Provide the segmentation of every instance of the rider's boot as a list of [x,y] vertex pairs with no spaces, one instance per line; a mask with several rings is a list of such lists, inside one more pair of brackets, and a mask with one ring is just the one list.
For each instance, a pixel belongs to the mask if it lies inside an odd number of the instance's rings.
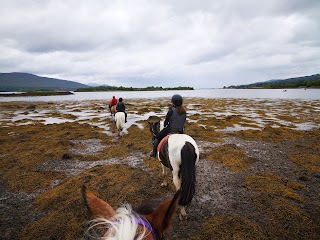
[[157,147],[160,141],[156,138],[155,138],[154,142],[153,151],[150,152],[150,157],[151,157],[155,158],[157,153]]

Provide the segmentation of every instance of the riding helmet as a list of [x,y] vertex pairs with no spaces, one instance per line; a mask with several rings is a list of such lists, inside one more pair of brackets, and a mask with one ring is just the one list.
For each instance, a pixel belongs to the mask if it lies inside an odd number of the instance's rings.
[[183,101],[183,99],[181,95],[177,94],[176,94],[172,96],[171,102],[176,106],[181,106]]
[[119,98],[119,102],[122,102],[124,100],[121,98]]

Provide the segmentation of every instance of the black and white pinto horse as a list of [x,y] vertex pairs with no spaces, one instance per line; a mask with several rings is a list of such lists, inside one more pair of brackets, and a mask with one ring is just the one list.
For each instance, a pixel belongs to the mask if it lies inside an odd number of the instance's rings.
[[[199,159],[199,150],[197,144],[193,138],[186,134],[171,134],[162,144],[162,140],[159,145],[157,154],[160,161],[162,165],[162,171],[164,176],[164,180],[161,186],[167,186],[166,177],[168,169],[170,169],[172,173],[173,178],[173,182],[177,190],[181,189],[181,193],[179,201],[179,205],[181,206],[180,214],[179,216],[181,220],[186,218],[186,212],[185,208],[191,201],[193,197],[195,192],[196,176],[196,165]],[[157,121],[159,122],[149,122],[150,131],[152,134],[153,141],[158,132],[163,129],[163,122]]]

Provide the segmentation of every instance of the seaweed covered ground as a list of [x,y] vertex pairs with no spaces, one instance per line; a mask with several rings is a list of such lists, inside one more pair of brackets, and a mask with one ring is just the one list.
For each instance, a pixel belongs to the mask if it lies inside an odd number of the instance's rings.
[[[81,196],[81,186],[84,184],[95,193],[115,207],[125,203],[136,205],[147,203],[154,207],[174,195],[175,191],[170,176],[166,177],[170,184],[167,188],[160,187],[162,179],[160,162],[148,157],[152,144],[147,121],[163,119],[169,106],[169,99],[160,98],[155,101],[144,99],[125,99],[128,110],[128,119],[123,137],[118,137],[114,122],[106,105],[108,101],[52,102],[0,102],[0,239],[93,239],[86,231],[90,218]],[[190,98],[184,100],[188,113],[186,132],[196,140],[200,150],[200,160],[197,166],[197,180],[195,197],[187,208],[188,220],[181,221],[176,217],[166,237],[170,239],[320,239],[320,101],[267,99],[262,100],[242,99],[217,99]]]

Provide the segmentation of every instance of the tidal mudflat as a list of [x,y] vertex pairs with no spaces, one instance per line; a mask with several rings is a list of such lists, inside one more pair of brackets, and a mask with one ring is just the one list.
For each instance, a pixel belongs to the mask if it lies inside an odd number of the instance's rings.
[[[89,217],[81,197],[80,189],[84,183],[93,191],[116,207],[126,202],[138,205],[147,200],[153,207],[167,198],[173,196],[175,189],[169,176],[169,188],[161,188],[161,167],[158,161],[149,158],[148,154],[151,149],[151,137],[147,122],[163,119],[168,109],[169,98],[160,98],[152,101],[145,99],[126,99],[128,117],[123,138],[118,136],[113,119],[108,110],[106,101],[99,100],[87,101],[49,102],[0,102],[0,179],[1,233],[3,239],[91,239],[85,234]],[[200,160],[197,166],[197,185],[195,197],[188,208],[188,219],[182,222],[176,218],[170,231],[166,236],[170,239],[320,239],[320,100],[286,100],[220,99],[186,98],[185,103],[188,113],[186,132],[195,139],[200,149]]]

